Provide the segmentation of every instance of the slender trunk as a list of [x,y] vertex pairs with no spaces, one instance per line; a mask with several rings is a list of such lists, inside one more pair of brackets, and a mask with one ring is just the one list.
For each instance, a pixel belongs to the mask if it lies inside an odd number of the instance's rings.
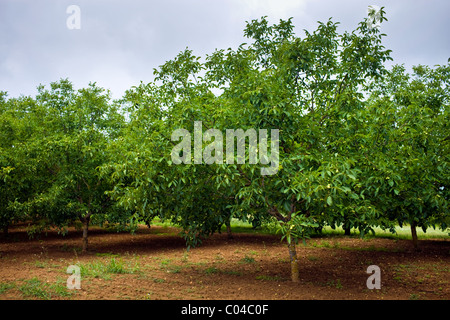
[[228,239],[233,239],[232,231],[231,229],[230,220],[226,220],[228,221],[225,223],[228,236]]
[[[292,282],[297,283],[299,282],[299,270],[297,254],[296,249],[295,242],[291,241],[288,244],[289,253],[290,257],[291,271],[291,276]],[[291,209],[288,216],[288,219],[291,220],[292,216],[296,211],[295,201],[293,196],[291,203]]]
[[291,270],[291,278],[293,282],[299,282],[299,273],[298,260],[296,251],[296,247],[294,242],[291,242],[288,246],[290,258]]
[[88,248],[88,229],[89,225],[90,217],[86,217],[82,219],[83,226],[83,230],[82,249],[82,253],[86,253]]
[[412,238],[414,249],[418,250],[418,239],[416,229],[416,223],[413,221],[410,226],[411,228],[411,232]]
[[351,228],[349,226],[345,226],[344,229],[344,235],[349,236],[351,235]]
[[8,229],[9,225],[5,225],[3,228],[3,232],[5,237],[9,236],[8,235]]
[[[299,271],[298,260],[296,250],[295,242],[289,240],[288,247],[290,259],[291,269],[291,280],[295,283],[299,283]],[[280,214],[276,207],[274,206],[269,209],[269,213],[277,219],[281,223],[285,223],[291,220],[292,214],[296,212],[295,201],[291,201],[291,209],[289,213],[286,217]]]

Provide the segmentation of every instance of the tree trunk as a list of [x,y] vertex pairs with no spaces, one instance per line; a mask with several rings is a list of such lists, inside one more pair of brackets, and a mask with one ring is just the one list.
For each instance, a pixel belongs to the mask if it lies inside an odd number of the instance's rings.
[[90,217],[86,217],[82,219],[83,226],[83,230],[82,249],[82,253],[86,253],[88,248],[88,229],[89,225]]
[[299,273],[298,260],[296,251],[296,247],[294,242],[291,242],[288,246],[290,258],[291,270],[291,278],[293,282],[299,282]]
[[228,221],[225,223],[228,236],[228,239],[233,239],[232,231],[231,229],[230,220],[226,220]]
[[344,229],[344,235],[349,236],[351,235],[351,228],[349,226],[345,226]]
[[416,223],[413,221],[410,226],[411,228],[411,232],[412,238],[414,249],[418,250],[418,239],[416,229]]
[[5,225],[3,228],[4,237],[6,237],[4,238],[8,237],[8,229],[9,225]]

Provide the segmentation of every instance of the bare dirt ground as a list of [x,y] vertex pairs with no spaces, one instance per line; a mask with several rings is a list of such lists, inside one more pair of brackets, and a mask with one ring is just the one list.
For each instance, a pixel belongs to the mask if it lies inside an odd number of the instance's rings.
[[[297,248],[300,272],[300,283],[290,282],[290,265],[287,247],[277,236],[251,233],[234,234],[234,239],[228,239],[226,234],[217,234],[206,240],[202,246],[186,251],[185,242],[178,234],[179,230],[169,227],[140,227],[135,234],[110,232],[97,228],[90,228],[90,251],[85,255],[80,254],[81,236],[80,231],[70,230],[65,237],[53,231],[36,239],[29,239],[23,226],[12,227],[7,239],[0,236],[0,300],[18,299],[87,300],[133,299],[166,300],[180,299],[199,300],[290,300],[294,299],[319,300],[409,300],[413,299],[446,300],[450,298],[450,240],[419,240],[420,251],[413,250],[411,241],[386,239],[361,239],[357,237],[331,236],[307,240],[306,245],[300,243]],[[69,276],[66,272],[69,265],[78,265],[81,269],[81,290],[68,290],[66,282]],[[366,283],[369,276],[366,272],[369,265],[378,265],[381,271],[381,289],[368,290]]]

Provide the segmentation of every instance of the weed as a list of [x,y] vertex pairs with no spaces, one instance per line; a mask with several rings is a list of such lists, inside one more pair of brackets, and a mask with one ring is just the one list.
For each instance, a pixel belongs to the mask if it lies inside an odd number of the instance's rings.
[[213,274],[219,272],[219,270],[215,267],[210,267],[206,269],[205,268],[205,273],[208,274]]
[[116,254],[115,254],[107,252],[108,253],[96,253],[96,256],[101,257],[117,257],[120,255]]
[[240,260],[240,263],[246,263],[248,264],[256,262],[254,261],[256,260],[252,257],[250,257],[246,255],[243,259]]
[[227,271],[222,271],[223,274],[234,275],[241,276],[242,274],[242,272],[231,270],[225,270]]
[[160,269],[164,269],[166,272],[171,273],[178,273],[181,271],[182,267],[177,265],[171,265],[172,259],[168,258],[160,261]]
[[223,261],[224,259],[223,255],[221,253],[217,253],[215,257],[215,260],[218,261]]
[[319,247],[330,248],[332,247],[330,243],[331,242],[326,241],[322,241],[320,245],[319,246]]
[[160,263],[161,266],[165,266],[169,265],[169,263],[173,260],[169,258],[165,259],[163,259]]
[[137,261],[134,267],[126,266],[122,259],[117,259],[113,256],[108,263],[105,263],[100,261],[95,263],[81,264],[79,265],[80,269],[80,272],[83,277],[90,277],[106,279],[110,279],[110,274],[127,274],[136,273],[140,270]]
[[11,289],[15,287],[15,284],[13,283],[0,283],[0,294],[2,294],[8,290]]
[[105,266],[104,264],[100,262],[95,262],[97,263],[90,262],[92,263],[85,264],[81,264],[79,265],[80,269],[80,273],[82,277],[89,277],[106,279],[110,279],[109,275],[107,275],[105,270]]
[[335,280],[337,281],[331,280],[326,283],[327,286],[334,287],[338,289],[342,289],[343,287],[340,281],[340,279]]
[[24,284],[18,287],[19,291],[27,298],[34,298],[44,300],[50,300],[55,297],[66,297],[71,296],[72,293],[64,286],[63,281],[59,280],[54,284],[50,284],[42,281],[35,277],[28,280],[24,280]]
[[183,267],[179,266],[173,265],[175,266],[171,266],[166,269],[167,272],[170,273],[180,273],[182,268]]
[[183,254],[183,258],[182,256],[181,260],[183,263],[187,263],[189,258],[189,255],[187,250],[185,250]]
[[122,260],[116,260],[115,258],[111,258],[111,259],[110,263],[106,266],[106,271],[107,273],[118,274],[131,273],[126,269]]
[[32,297],[40,299],[49,300],[51,299],[51,295],[45,288],[45,286],[39,279],[35,278],[31,278],[33,279],[23,281],[25,282],[25,283],[19,287],[20,292],[26,297]]
[[409,300],[418,300],[420,299],[420,295],[418,294],[410,294]]
[[319,258],[315,256],[309,256],[307,257],[309,261],[315,261],[319,260]]
[[34,267],[40,268],[44,268],[48,267],[48,263],[46,262],[41,261],[37,260],[38,261],[35,261],[34,265],[36,266]]

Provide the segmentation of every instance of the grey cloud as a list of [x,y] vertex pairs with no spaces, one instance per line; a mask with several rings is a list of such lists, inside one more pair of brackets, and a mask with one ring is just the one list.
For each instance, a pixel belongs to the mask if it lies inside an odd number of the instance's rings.
[[[246,20],[268,15],[271,22],[292,15],[297,33],[302,34],[302,29],[315,30],[317,20],[324,21],[331,17],[341,23],[340,30],[353,30],[366,14],[367,6],[373,4],[386,7],[388,21],[382,25],[383,32],[388,34],[384,45],[394,51],[393,55],[397,63],[414,64],[425,64],[446,63],[450,51],[447,32],[450,28],[446,14],[450,8],[448,1],[408,1],[404,0],[388,1],[365,1],[355,0],[339,1],[327,0],[317,1],[307,0],[301,1],[285,0],[276,2],[249,0],[211,1],[205,0],[178,1],[110,0],[39,0],[35,1],[1,0],[0,8],[0,90],[7,91],[13,96],[35,94],[36,86],[68,77],[78,87],[84,86],[93,81],[112,91],[115,97],[119,97],[131,86],[152,80],[153,69],[170,59],[186,47],[194,50],[194,54],[203,56],[217,48],[235,47],[244,41],[242,35]],[[76,3],[81,9],[81,30],[68,30],[66,26],[66,7]]]

